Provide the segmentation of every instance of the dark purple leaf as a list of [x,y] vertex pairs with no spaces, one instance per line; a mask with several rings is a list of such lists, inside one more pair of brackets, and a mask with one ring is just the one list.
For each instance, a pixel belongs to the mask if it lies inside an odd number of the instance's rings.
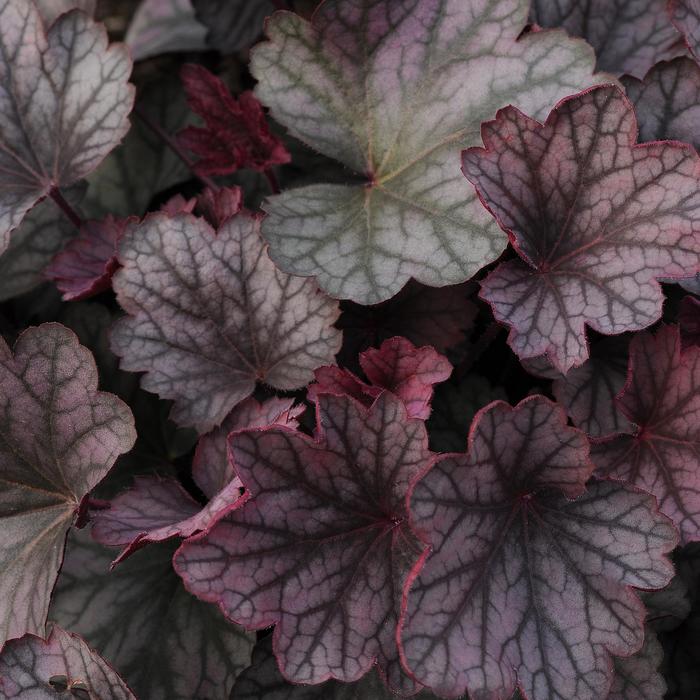
[[403,403],[385,391],[368,410],[346,396],[320,395],[318,403],[318,440],[279,426],[232,434],[229,445],[237,473],[251,496],[203,536],[183,543],[175,558],[175,565],[189,590],[205,600],[219,603],[227,616],[253,630],[276,623],[274,637],[275,652],[284,676],[293,682],[318,683],[333,678],[347,682],[359,680],[376,663],[392,688],[415,690],[400,668],[395,636],[403,583],[420,550],[407,526],[405,497],[410,479],[433,462],[423,422],[408,418]]
[[43,634],[50,595],[61,563],[65,537],[84,498],[108,472],[119,455],[131,449],[136,438],[130,409],[115,396],[97,391],[97,373],[93,357],[72,332],[58,324],[46,324],[26,331],[20,337],[13,352],[0,339],[0,519],[3,535],[0,545],[0,642],[29,633]]
[[700,266],[700,159],[694,148],[671,142],[635,145],[636,127],[632,105],[616,87],[600,87],[562,101],[542,125],[510,107],[500,111],[495,121],[482,125],[485,148],[471,148],[463,153],[464,173],[475,185],[483,201],[509,235],[521,259],[501,263],[482,283],[481,296],[491,304],[496,318],[510,326],[509,344],[522,359],[546,354],[562,374],[588,359],[585,325],[608,335],[646,327],[660,318],[663,298],[658,278],[693,275]]
[[613,481],[595,481],[584,487],[593,469],[584,433],[567,426],[564,411],[541,396],[531,397],[513,407],[495,402],[478,414],[471,428],[467,454],[443,456],[414,486],[410,498],[411,524],[430,546],[407,581],[405,610],[402,616],[401,657],[416,679],[440,695],[456,697],[466,689],[476,697],[505,698],[514,693],[516,682],[529,700],[597,700],[605,695],[611,681],[611,655],[633,654],[642,645],[644,608],[631,586],[647,589],[664,587],[672,577],[673,568],[665,556],[679,540],[671,521],[657,512],[654,499],[647,494]]
[[631,343],[628,380],[618,399],[618,406],[636,427],[635,434],[624,436],[594,444],[592,455],[599,473],[624,480],[654,494],[658,500],[661,511],[671,518],[679,528],[683,542],[700,540],[700,390],[700,347],[694,346],[681,350],[679,327],[664,326],[654,335],[647,333],[636,334]]

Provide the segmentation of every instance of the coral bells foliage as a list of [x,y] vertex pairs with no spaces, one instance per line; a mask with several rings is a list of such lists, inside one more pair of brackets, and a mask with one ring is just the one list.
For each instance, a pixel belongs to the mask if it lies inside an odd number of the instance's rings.
[[437,700],[690,700],[700,695],[700,252],[700,6],[697,0],[327,0],[140,0],[133,14],[115,3],[105,28],[96,0],[0,0],[0,697],[150,700]]

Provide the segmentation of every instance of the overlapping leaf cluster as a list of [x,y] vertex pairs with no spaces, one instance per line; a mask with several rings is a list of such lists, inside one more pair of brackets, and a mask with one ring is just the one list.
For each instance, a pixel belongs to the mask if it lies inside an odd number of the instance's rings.
[[0,697],[189,700],[464,698],[543,700],[685,700],[700,695],[700,157],[700,7],[695,0],[259,0],[142,0],[132,15],[111,0],[0,0]]

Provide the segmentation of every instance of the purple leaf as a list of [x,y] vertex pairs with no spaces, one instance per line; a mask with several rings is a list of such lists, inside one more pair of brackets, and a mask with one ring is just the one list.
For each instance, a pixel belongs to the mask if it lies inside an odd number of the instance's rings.
[[368,410],[347,397],[321,395],[318,400],[318,440],[278,426],[232,434],[229,447],[238,474],[251,496],[203,536],[183,543],[175,558],[175,566],[189,590],[204,600],[218,602],[227,616],[253,630],[276,624],[273,646],[284,677],[294,682],[317,683],[333,678],[346,682],[358,680],[376,663],[392,689],[416,691],[399,664],[395,635],[403,583],[420,550],[407,525],[405,497],[410,479],[432,463],[423,422],[408,418],[403,403],[385,391]]
[[289,276],[277,270],[268,256],[259,233],[259,219],[243,211],[216,232],[203,220],[185,214],[170,218],[160,214],[149,215],[140,226],[128,232],[121,244],[119,260],[123,267],[114,277],[113,284],[119,302],[129,315],[114,326],[111,347],[122,359],[122,369],[145,372],[141,386],[165,399],[174,399],[172,418],[182,426],[194,426],[203,433],[220,424],[233,407],[252,393],[257,380],[281,390],[300,388],[311,380],[314,368],[332,362],[341,342],[341,333],[331,327],[338,315],[338,305],[319,293],[313,282]]
[[402,618],[401,658],[416,679],[440,695],[455,697],[467,689],[474,697],[507,698],[515,691],[516,682],[529,699],[596,700],[604,696],[611,680],[611,656],[634,653],[642,645],[644,608],[631,586],[648,589],[666,586],[674,571],[665,556],[678,542],[672,523],[657,512],[652,496],[612,481],[596,481],[584,486],[593,469],[584,433],[567,426],[563,411],[543,397],[533,396],[513,408],[502,402],[492,404],[477,415],[470,431],[468,454],[445,455],[413,486],[410,498],[411,524],[430,546],[409,578],[405,593],[407,600]]
[[622,389],[627,377],[628,351],[627,339],[611,338],[600,342],[595,346],[592,356],[582,366],[570,370],[566,376],[560,376],[553,382],[552,389],[557,400],[565,409],[575,425],[591,436],[598,437],[615,433],[632,433],[632,425],[616,404],[615,398]]
[[667,0],[533,0],[531,18],[542,27],[562,27],[572,34],[586,39],[596,51],[598,68],[619,75],[626,73],[641,77],[657,62],[683,54],[682,42],[667,13]]
[[674,24],[683,35],[689,48],[696,58],[700,60],[700,2],[697,0],[669,0],[669,7]]
[[661,510],[679,526],[683,543],[700,539],[700,390],[700,347],[693,346],[681,351],[679,327],[664,326],[654,335],[644,333],[636,335],[631,342],[628,380],[618,398],[618,406],[636,427],[635,434],[604,441],[594,445],[592,455],[599,473],[624,480],[654,494],[658,500]]
[[97,700],[136,700],[134,696],[119,675],[78,637],[53,625],[46,641],[32,635],[8,642],[0,656],[0,693],[4,700],[43,700],[86,697]]
[[0,0],[0,102],[3,127],[0,136],[0,253],[8,246],[10,232],[18,226],[27,212],[54,188],[69,186],[90,173],[121,140],[129,128],[128,116],[133,102],[133,88],[127,81],[132,67],[127,50],[121,45],[107,46],[107,36],[103,26],[95,23],[84,13],[76,11],[61,15],[47,33],[33,0]]
[[510,107],[500,111],[495,121],[483,125],[482,134],[486,148],[472,148],[463,153],[464,174],[475,184],[481,199],[508,233],[521,259],[501,263],[482,283],[481,296],[491,304],[496,318],[510,326],[509,344],[522,359],[546,354],[562,374],[588,359],[585,325],[609,335],[644,328],[660,318],[663,297],[658,278],[688,276],[700,268],[700,159],[694,148],[673,142],[635,145],[636,127],[632,106],[616,87],[600,87],[562,101],[542,125]]
[[666,690],[666,684],[658,670],[663,660],[663,650],[654,632],[647,629],[645,635],[644,643],[640,651],[629,657],[615,658],[613,681],[607,700],[663,700]]
[[113,274],[118,269],[117,254],[119,242],[127,230],[138,223],[138,218],[118,219],[108,215],[104,220],[88,220],[81,228],[79,235],[67,244],[64,250],[58,253],[45,270],[45,275],[54,282],[63,295],[63,301],[77,301],[93,296],[110,288]]
[[57,324],[47,324],[25,331],[18,340],[13,352],[0,340],[0,520],[4,532],[0,548],[0,648],[4,641],[28,633],[43,634],[50,595],[61,563],[65,537],[84,498],[107,473],[118,456],[131,448],[136,438],[130,409],[115,396],[97,391],[97,371],[92,356],[71,331]]

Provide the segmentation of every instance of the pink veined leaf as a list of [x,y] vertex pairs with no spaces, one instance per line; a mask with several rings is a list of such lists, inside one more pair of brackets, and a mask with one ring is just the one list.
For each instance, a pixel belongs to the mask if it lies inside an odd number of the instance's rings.
[[670,0],[669,7],[674,24],[683,35],[689,48],[696,58],[700,60],[700,0]]
[[684,345],[695,345],[700,346],[700,299],[689,295],[682,300],[678,314],[678,321],[680,326],[682,339]]
[[129,228],[139,223],[137,217],[117,218],[109,215],[102,220],[90,220],[84,223],[78,236],[69,242],[64,249],[55,256],[45,270],[45,276],[54,281],[65,301],[74,301],[86,299],[110,288],[113,275],[119,267],[117,256],[119,242]]
[[575,425],[590,436],[599,437],[616,433],[632,433],[632,424],[618,408],[615,398],[623,387],[627,378],[628,348],[628,340],[621,338],[609,338],[601,341],[594,348],[592,356],[581,366],[570,370],[566,376],[559,375],[552,384],[553,393],[557,400],[565,409]]
[[360,365],[370,383],[366,383],[347,370],[336,367],[324,367],[315,371],[316,382],[309,387],[308,396],[314,401],[320,393],[350,396],[366,405],[370,405],[383,390],[393,392],[405,405],[409,417],[427,419],[430,414],[430,404],[433,394],[433,386],[448,379],[452,371],[452,366],[446,358],[438,353],[431,347],[416,348],[412,343],[404,338],[394,337],[383,342],[380,348],[371,348],[360,354]]
[[122,267],[112,281],[118,300],[128,316],[115,324],[111,337],[113,351],[122,358],[122,369],[143,372],[142,387],[174,402],[172,418],[182,426],[194,426],[202,434],[220,424],[236,404],[251,395],[258,380],[283,391],[301,388],[313,378],[313,370],[332,361],[341,344],[341,333],[331,326],[338,317],[338,305],[323,295],[311,281],[289,276],[277,270],[268,256],[259,232],[259,217],[241,211],[216,232],[204,220],[183,214],[173,217],[153,213],[122,239],[119,258]]
[[405,496],[411,479],[433,462],[423,421],[408,418],[402,402],[385,391],[368,410],[347,396],[320,395],[317,404],[319,430],[315,440],[280,426],[232,434],[229,447],[238,474],[251,496],[202,536],[184,542],[173,560],[188,589],[202,599],[218,603],[228,617],[252,630],[275,624],[274,649],[283,674],[291,682],[316,684],[332,678],[346,682],[358,681],[376,663],[392,689],[416,693],[417,687],[404,675],[399,662],[395,636],[404,579],[421,551],[408,527]]
[[694,148],[673,141],[635,145],[636,125],[632,106],[617,87],[599,87],[564,100],[551,113],[543,125],[510,107],[500,111],[495,120],[481,127],[485,148],[472,148],[463,152],[463,171],[509,237],[521,259],[502,263],[482,281],[481,296],[491,304],[495,317],[510,327],[509,344],[522,359],[546,354],[562,374],[588,359],[585,325],[607,335],[642,329],[660,318],[663,298],[658,278],[689,276],[700,269],[700,158]]
[[509,698],[517,685],[529,700],[597,700],[605,695],[611,683],[611,654],[628,655],[640,648],[643,640],[644,607],[631,586],[647,589],[662,588],[672,577],[673,569],[666,556],[679,540],[672,522],[658,512],[652,496],[615,481],[595,481],[585,486],[593,469],[584,433],[567,426],[564,411],[543,397],[534,395],[514,408],[500,401],[489,405],[478,414],[470,430],[468,453],[443,456],[412,485],[409,505],[412,525],[429,546],[407,580],[400,643],[402,661],[417,680],[444,697],[455,697],[467,690],[471,697]]
[[29,633],[43,634],[50,595],[61,563],[65,538],[85,497],[108,472],[119,455],[130,450],[136,438],[132,414],[128,407],[115,396],[97,391],[97,371],[92,356],[72,332],[56,323],[26,330],[18,340],[13,352],[0,340],[0,523],[3,535],[0,544],[0,648],[5,640]]
[[0,693],[4,700],[40,700],[54,698],[73,698],[86,697],[97,700],[136,700],[131,691],[115,671],[77,636],[69,633],[53,625],[46,641],[30,634],[9,642],[0,655]]
[[281,140],[271,133],[261,104],[250,91],[243,92],[237,99],[233,97],[223,81],[201,66],[187,63],[180,72],[190,108],[205,121],[205,127],[188,126],[177,135],[180,144],[201,158],[195,166],[195,171],[202,176],[229,174],[243,168],[263,171],[273,166],[290,162],[290,155]]
[[607,700],[661,700],[665,695],[667,687],[659,668],[663,660],[663,650],[655,633],[647,628],[644,643],[640,651],[629,657],[622,657],[614,659],[614,672],[612,685]]
[[47,32],[33,0],[0,0],[0,45],[3,57],[0,61],[0,113],[3,125],[0,137],[0,253],[8,246],[10,234],[20,223],[27,212],[54,188],[69,186],[92,172],[121,140],[129,128],[128,116],[133,103],[134,91],[128,80],[132,65],[126,49],[120,45],[109,46],[104,26],[94,23],[84,12],[74,11],[61,15]]
[[700,347],[692,346],[682,351],[679,328],[675,326],[664,326],[655,335],[644,333],[636,335],[631,342],[628,380],[617,400],[621,410],[636,427],[635,434],[594,443],[592,455],[599,473],[624,480],[654,494],[658,500],[661,510],[679,526],[683,543],[700,539]]
[[596,51],[598,68],[619,75],[625,73],[641,77],[656,63],[682,54],[684,49],[680,36],[670,21],[667,11],[668,0],[532,0],[531,17],[541,28],[562,27],[572,34],[586,39]]

